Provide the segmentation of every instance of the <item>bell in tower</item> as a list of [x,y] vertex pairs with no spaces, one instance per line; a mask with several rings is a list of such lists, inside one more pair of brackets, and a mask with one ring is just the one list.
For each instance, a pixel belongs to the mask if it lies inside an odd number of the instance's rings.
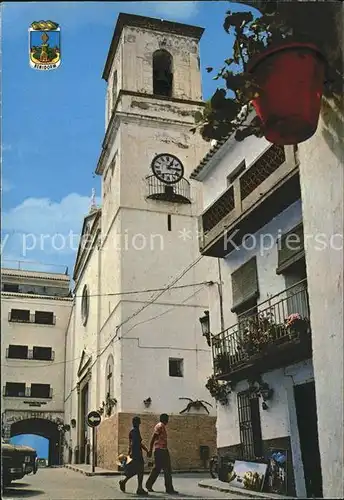
[[153,93],[156,95],[171,97],[172,95],[173,78],[172,67],[172,57],[170,53],[163,49],[161,49],[156,51],[153,55]]

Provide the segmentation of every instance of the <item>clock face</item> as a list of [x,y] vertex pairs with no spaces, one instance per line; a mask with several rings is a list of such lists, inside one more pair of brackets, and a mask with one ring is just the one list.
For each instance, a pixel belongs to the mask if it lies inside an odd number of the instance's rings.
[[167,184],[173,184],[179,182],[182,178],[184,174],[184,168],[180,160],[175,156],[167,153],[163,153],[156,156],[153,160],[151,166],[153,172],[156,177],[161,181]]

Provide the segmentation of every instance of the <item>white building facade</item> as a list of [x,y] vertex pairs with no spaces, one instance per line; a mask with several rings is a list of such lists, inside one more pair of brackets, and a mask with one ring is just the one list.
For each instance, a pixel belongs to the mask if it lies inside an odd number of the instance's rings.
[[[222,287],[221,297],[216,293],[210,294],[210,325],[213,336],[214,378],[232,389],[226,405],[218,405],[217,444],[221,458],[268,461],[273,451],[286,452],[287,461],[284,493],[302,497],[323,496],[323,478],[328,479],[321,460],[319,442],[325,438],[325,430],[319,427],[319,412],[323,412],[323,406],[316,396],[326,378],[315,371],[316,362],[322,364],[324,370],[336,370],[338,386],[326,389],[335,397],[334,405],[343,405],[342,381],[343,361],[343,344],[337,344],[331,360],[323,355],[330,348],[336,335],[324,338],[325,331],[316,318],[322,307],[317,301],[320,288],[326,285],[329,276],[335,273],[338,293],[328,305],[328,316],[337,319],[336,329],[342,327],[342,294],[339,282],[342,275],[342,225],[343,191],[334,175],[342,166],[337,155],[328,149],[321,135],[324,124],[322,117],[317,134],[310,140],[297,146],[280,147],[253,136],[238,144],[232,137],[216,144],[190,176],[203,184],[204,210],[200,218],[200,249],[202,254],[214,258],[213,272],[207,277],[212,280],[220,268]],[[314,185],[318,177],[310,168],[323,171],[325,163],[327,170],[323,182],[331,191],[331,196],[326,196],[327,210],[322,205],[324,189]],[[329,421],[336,419],[335,433],[342,436],[342,408],[337,414],[328,415]],[[311,163],[315,151],[323,158],[323,162]],[[271,479],[270,492],[278,492]],[[324,113],[328,112],[328,104],[324,102]],[[318,205],[323,207],[323,214],[319,214]],[[341,481],[338,469],[337,480]]]
[[37,434],[49,439],[49,465],[61,464],[63,445],[64,427],[64,387],[65,365],[65,338],[72,307],[72,300],[69,289],[70,278],[67,274],[20,270],[7,268],[1,268],[1,295],[2,365],[2,433],[5,438],[22,434]]
[[[343,327],[343,225],[344,201],[343,178],[343,97],[342,86],[343,64],[343,27],[344,11],[342,2],[299,3],[278,1],[278,11],[295,31],[296,36],[300,32],[309,34],[311,38],[320,41],[320,47],[328,63],[329,70],[335,76],[329,88],[326,84],[317,131],[310,139],[298,145],[299,185],[297,189],[302,201],[302,219],[304,256],[306,264],[312,348],[312,362],[314,375],[318,440],[321,465],[321,486],[318,477],[315,481],[317,493],[321,487],[324,498],[342,498],[344,494],[343,470],[344,466],[344,450],[342,444],[344,440]],[[213,171],[206,175],[202,171],[204,161],[193,177],[204,181],[205,208],[226,189],[227,181],[217,160]],[[295,467],[295,491],[301,495],[314,490],[309,477],[319,475],[318,463],[313,469],[300,462],[300,453],[294,444],[293,461]],[[221,230],[226,231],[238,214],[238,222],[245,219],[242,215],[248,207],[247,200],[242,203],[238,194],[235,202],[236,214],[220,216],[217,222],[223,223]],[[281,393],[288,391],[291,384],[296,387],[311,379],[311,372],[307,373],[296,363],[291,378],[285,381]],[[271,277],[267,261],[257,257],[258,273],[261,289],[267,285],[275,290],[280,278],[277,274],[272,282],[263,283],[268,272]],[[295,393],[288,405],[290,434],[294,433],[293,443],[299,440],[302,454],[301,435],[305,429],[295,434],[295,402],[298,397]],[[264,146],[264,141],[247,140],[242,144],[246,150],[242,157],[248,156],[247,166],[259,153],[253,143]],[[259,205],[258,199],[264,195],[266,185],[262,184],[256,188],[256,206],[250,208],[254,213]],[[264,11],[267,2],[244,0],[236,0]],[[242,255],[245,250],[241,248],[238,252],[233,252],[220,260],[227,268],[227,261],[232,262],[236,255]],[[236,168],[237,156],[233,152],[229,157],[234,163],[228,165],[229,170]],[[229,442],[229,438],[222,438],[218,432],[218,447]],[[201,252],[203,253],[208,242],[201,237]],[[282,216],[270,210],[274,222]],[[204,236],[210,241],[217,231],[212,228],[212,233]],[[277,248],[270,250],[270,257],[276,259]],[[282,179],[274,179],[270,174],[271,187]],[[267,418],[268,410],[260,412],[262,420]],[[241,145],[236,144],[235,151],[242,152]],[[309,19],[316,16],[316,22],[309,24]],[[213,302],[212,309],[218,310],[219,306]],[[305,450],[304,455],[310,456],[311,450]],[[309,360],[305,360],[308,370],[311,366]],[[226,145],[220,154],[226,154]],[[273,372],[269,372],[264,377],[269,378]],[[263,224],[260,230],[265,232],[266,228]],[[300,239],[300,232],[293,241]],[[309,439],[310,443],[316,443],[315,439]],[[223,420],[220,413],[219,426]],[[274,400],[268,406],[274,407]],[[314,432],[314,418],[311,426]],[[277,264],[270,261],[269,266]],[[316,458],[318,453],[313,449]],[[341,444],[333,446],[333,442]]]
[[[118,19],[103,76],[107,83],[106,132],[96,172],[102,176],[102,209],[94,207],[85,219],[83,231],[85,244],[80,246],[74,271],[75,301],[67,339],[67,358],[75,361],[67,364],[65,415],[67,420],[76,420],[76,427],[71,430],[69,446],[75,462],[89,462],[91,449],[90,430],[85,424],[85,415],[91,410],[101,410],[103,420],[97,430],[97,462],[99,466],[115,469],[118,454],[126,450],[132,416],[141,415],[143,439],[147,442],[160,413],[170,414],[169,433],[173,468],[185,469],[203,466],[205,458],[216,449],[215,422],[215,404],[205,387],[207,377],[211,372],[211,352],[201,333],[199,319],[208,308],[208,288],[214,285],[206,283],[208,260],[199,256],[197,233],[198,217],[202,204],[199,184],[186,179],[209,147],[199,136],[191,133],[195,113],[202,105],[199,53],[199,40],[203,32],[201,28],[136,16],[121,14]],[[184,165],[184,176],[177,184],[168,185],[155,177],[151,169],[151,161],[161,153],[175,155]],[[206,409],[192,405],[184,412],[188,402],[204,400]]]

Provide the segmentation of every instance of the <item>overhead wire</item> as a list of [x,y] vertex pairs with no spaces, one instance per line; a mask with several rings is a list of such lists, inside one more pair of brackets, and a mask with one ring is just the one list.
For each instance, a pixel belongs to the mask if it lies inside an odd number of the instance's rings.
[[[137,323],[130,328],[127,332],[124,333],[128,333],[137,326],[142,323],[148,322],[158,318],[169,312],[177,307],[178,307],[194,296],[201,291],[205,285],[204,284],[201,288],[189,296],[183,301],[179,304],[172,307],[168,310],[161,313],[160,314],[148,319],[141,322]],[[87,369],[91,369],[97,361],[97,360],[108,348],[115,338],[113,336],[102,351],[98,354],[96,358],[93,362]],[[67,400],[75,390],[77,387],[77,383],[70,391],[68,395],[65,399],[66,402]],[[119,337],[118,336],[117,341],[121,340],[125,340],[126,337]],[[183,350],[182,347],[181,350]]]
[[[117,335],[118,329],[122,326],[128,321],[137,315],[147,307],[155,302],[165,291],[178,288],[173,286],[177,282],[193,267],[200,261],[203,256],[200,256],[193,262],[176,278],[167,287],[159,289],[162,293],[160,293],[156,296],[149,302],[140,308],[132,315],[123,322],[117,327],[115,335],[111,337],[108,342],[98,355],[95,361],[102,355],[116,337]],[[186,299],[179,304],[175,305],[171,308],[155,317],[147,319],[132,326],[126,333],[128,333],[137,326],[142,323],[148,322],[165,314],[170,311],[174,309],[185,302],[190,298],[196,294],[202,289],[204,285],[213,283],[209,281],[205,281],[203,282],[186,285],[180,285],[179,288],[189,287],[194,286],[202,286],[198,291],[192,294]],[[37,368],[55,366],[59,364],[66,364],[70,362],[81,360],[81,356],[78,357],[68,360],[57,362],[53,361],[47,364],[38,365],[34,368]],[[32,364],[28,364],[26,365],[22,364],[20,368],[32,368]],[[10,367],[14,366],[6,364],[1,364],[1,366]],[[97,350],[93,351],[90,351],[89,354],[95,354]]]

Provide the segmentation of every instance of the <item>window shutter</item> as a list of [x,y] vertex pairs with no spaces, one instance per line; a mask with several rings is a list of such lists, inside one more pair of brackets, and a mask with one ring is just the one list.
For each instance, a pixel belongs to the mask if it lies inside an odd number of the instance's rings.
[[250,300],[259,296],[258,278],[257,273],[257,268],[256,257],[254,257],[247,262],[233,273],[232,274],[232,285],[233,305],[231,311],[236,312],[242,305]]
[[299,224],[290,231],[282,236],[279,242],[278,247],[278,263],[277,274],[281,274],[284,270],[299,259],[304,256],[304,240],[303,225]]

